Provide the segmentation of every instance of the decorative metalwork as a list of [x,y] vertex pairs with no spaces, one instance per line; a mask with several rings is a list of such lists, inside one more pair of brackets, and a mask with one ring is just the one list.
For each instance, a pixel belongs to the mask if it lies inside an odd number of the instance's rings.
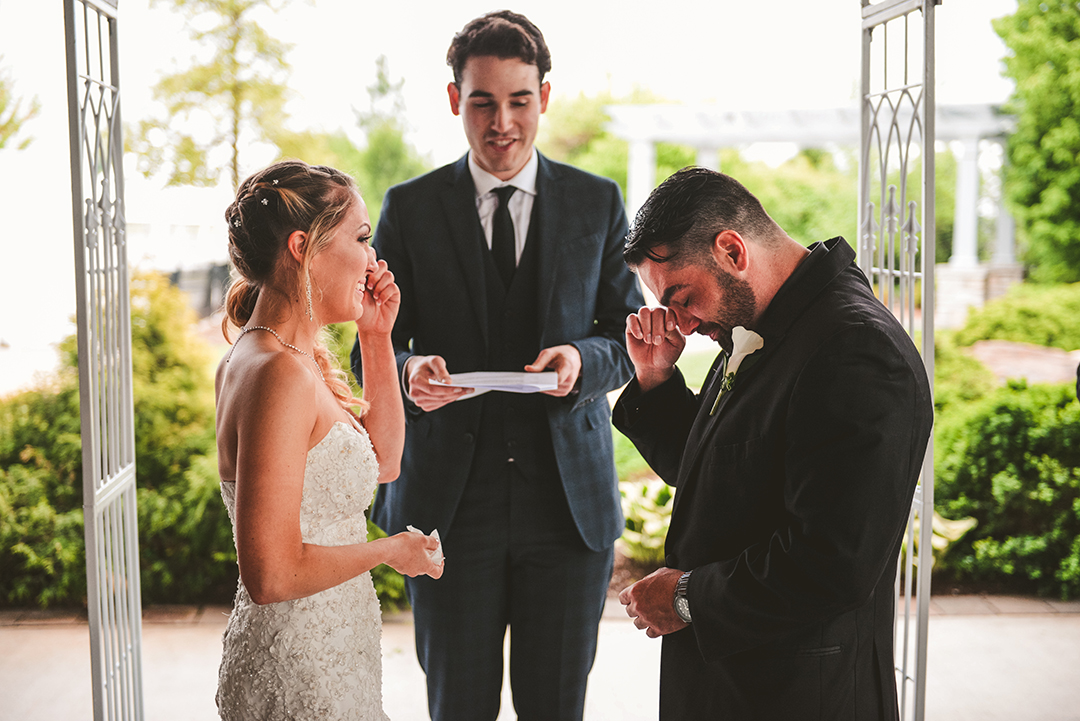
[[[918,342],[927,373],[932,383],[934,363],[935,145],[934,12],[941,0],[862,0],[862,63],[859,248],[857,260],[880,298]],[[896,665],[901,719],[924,719],[933,514],[933,441],[931,437],[910,513],[896,579],[896,591],[900,606],[895,627]],[[874,217],[880,207],[880,219]]]
[[85,534],[94,719],[143,719],[141,648],[141,609],[136,506],[129,280],[126,255],[116,0],[65,0],[69,125],[76,280]]

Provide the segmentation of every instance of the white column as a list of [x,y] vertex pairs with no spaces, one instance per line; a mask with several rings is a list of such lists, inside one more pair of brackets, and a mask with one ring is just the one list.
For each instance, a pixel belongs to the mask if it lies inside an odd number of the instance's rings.
[[1003,164],[1000,172],[1002,176],[1001,191],[998,201],[995,245],[988,271],[987,284],[987,301],[999,297],[1007,293],[1010,287],[1023,281],[1024,270],[1023,265],[1017,262],[1015,248],[1015,221],[1006,208],[1004,196],[1004,176],[1007,157],[1004,147],[1004,141],[999,141],[1002,146]]
[[696,150],[696,164],[700,167],[715,171],[720,171],[720,165],[719,150],[714,147],[699,146]]
[[997,211],[996,236],[992,264],[998,266],[1010,265],[1016,263],[1015,244],[1015,222],[1006,207],[1005,198],[1005,174],[1008,161],[1008,157],[1004,139],[998,139],[997,143],[1000,147],[1002,162],[1000,172],[1000,184],[1001,188]]
[[962,149],[958,161],[952,253],[949,264],[953,266],[972,267],[978,265],[978,255],[977,232],[978,224],[977,209],[979,194],[978,137],[961,140]]
[[644,203],[655,186],[656,164],[656,154],[655,145],[652,140],[643,139],[630,141],[628,157],[627,196],[627,212],[631,221],[638,210]]

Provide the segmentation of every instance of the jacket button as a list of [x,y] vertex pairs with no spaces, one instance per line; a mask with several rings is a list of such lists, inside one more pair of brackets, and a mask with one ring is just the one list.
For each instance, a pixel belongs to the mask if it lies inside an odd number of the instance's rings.
[[675,554],[669,554],[665,556],[665,566],[671,568],[678,568],[677,560]]
[[470,444],[474,443],[474,437],[472,433],[465,433],[464,435],[464,439],[465,443]]

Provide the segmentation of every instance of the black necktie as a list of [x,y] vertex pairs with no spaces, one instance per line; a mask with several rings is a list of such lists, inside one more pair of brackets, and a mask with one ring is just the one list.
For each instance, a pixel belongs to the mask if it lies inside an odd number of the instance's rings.
[[499,201],[493,220],[491,249],[497,269],[504,282],[505,286],[509,287],[516,267],[516,245],[514,224],[508,206],[509,200],[516,188],[512,186],[503,186],[493,189]]

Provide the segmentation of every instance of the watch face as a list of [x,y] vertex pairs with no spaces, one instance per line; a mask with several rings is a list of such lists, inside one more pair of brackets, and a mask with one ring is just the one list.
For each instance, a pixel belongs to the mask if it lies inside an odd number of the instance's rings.
[[684,622],[689,623],[691,622],[688,600],[684,597],[680,596],[675,598],[674,607],[677,614]]

